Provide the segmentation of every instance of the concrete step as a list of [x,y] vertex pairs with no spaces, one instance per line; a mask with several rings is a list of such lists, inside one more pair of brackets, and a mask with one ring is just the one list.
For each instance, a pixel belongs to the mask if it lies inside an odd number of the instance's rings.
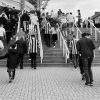
[[[40,64],[42,63],[37,63],[37,67],[69,67],[74,66],[72,64],[60,63],[54,63],[56,64],[48,63],[44,63]],[[23,67],[31,67],[31,64],[29,63],[25,64],[23,64]],[[6,67],[6,64],[0,64],[0,67]],[[18,67],[19,67],[19,66],[18,65]]]
[[[74,67],[72,63],[66,63],[68,64],[64,63],[44,63],[40,64],[42,63],[37,63],[37,67],[55,67],[53,66],[62,67],[69,67],[73,66]],[[24,62],[23,67],[32,67],[30,65],[32,64],[29,63],[25,63]],[[94,63],[93,61],[92,66],[92,67],[99,66],[100,66],[100,63]],[[0,63],[0,67],[6,67],[6,63]]]

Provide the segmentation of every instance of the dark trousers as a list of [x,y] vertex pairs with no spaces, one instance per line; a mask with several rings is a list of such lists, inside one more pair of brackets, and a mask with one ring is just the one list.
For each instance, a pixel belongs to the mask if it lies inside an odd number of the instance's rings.
[[8,31],[6,33],[6,41],[8,45],[12,36],[12,32]]
[[33,69],[33,66],[35,70],[36,68],[36,59],[37,53],[30,53],[31,62],[31,66]]
[[79,66],[81,75],[85,74],[84,73],[84,71],[82,61],[81,56],[79,56]]
[[56,40],[57,42],[57,34],[52,34],[52,40],[54,47],[55,45]]
[[3,36],[0,36],[0,40],[3,42],[4,39]]
[[23,62],[24,54],[18,54],[18,65],[20,65],[20,69],[23,69]]
[[85,74],[86,82],[86,83],[91,82],[93,82],[93,75],[92,71],[91,66],[93,59],[94,58],[82,58],[82,62]]
[[74,67],[77,68],[78,66],[78,55],[76,54],[72,54],[72,59]]
[[10,78],[14,79],[15,77],[15,67],[13,71],[8,71],[9,78]]
[[50,47],[50,34],[43,34],[46,36],[44,36],[46,44],[46,45]]
[[81,19],[78,19],[78,23],[77,21],[78,27],[81,27]]

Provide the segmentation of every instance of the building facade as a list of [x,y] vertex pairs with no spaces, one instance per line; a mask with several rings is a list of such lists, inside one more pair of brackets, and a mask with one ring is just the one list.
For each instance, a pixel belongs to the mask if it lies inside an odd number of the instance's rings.
[[95,12],[95,13],[92,17],[92,19],[94,23],[95,26],[99,28],[100,28],[100,12]]
[[4,7],[7,6],[11,8],[14,7],[18,10],[23,10],[24,9],[28,11],[33,10],[34,10],[34,6],[32,4],[25,0],[0,0],[0,5]]

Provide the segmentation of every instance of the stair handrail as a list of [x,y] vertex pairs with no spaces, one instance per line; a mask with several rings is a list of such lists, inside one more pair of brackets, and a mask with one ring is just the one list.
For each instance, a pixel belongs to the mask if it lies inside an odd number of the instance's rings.
[[[60,48],[64,48],[63,49],[63,55],[65,58],[65,60],[66,64],[69,58],[69,54],[70,54],[66,41],[63,36],[59,27],[58,28],[59,33],[60,37],[59,35],[60,44]],[[64,47],[62,47],[62,46],[63,46]]]
[[39,44],[40,52],[41,64],[43,61],[43,47],[41,37],[40,33],[39,22],[37,25],[38,36],[38,40]]
[[20,29],[21,19],[20,21],[20,16],[18,16],[18,21],[17,32],[18,33]]
[[74,28],[75,26],[77,31],[76,34],[76,38],[79,39],[80,37],[78,36],[82,34],[81,30],[77,27],[76,23],[74,23]]
[[[40,33],[39,22],[37,25],[38,39],[40,51],[40,55],[41,61],[42,64],[43,58],[43,47],[41,37]],[[18,18],[20,19],[18,21],[17,32],[18,33],[20,29],[20,22],[21,24],[20,18],[20,14]],[[19,37],[16,37],[16,41],[17,39]]]
[[97,41],[97,32],[100,33],[99,29],[95,27],[94,23],[92,22],[90,21],[92,20],[88,20],[87,18],[87,20],[90,24],[90,30],[91,36],[93,34],[92,29],[93,27],[95,30],[95,34],[94,32],[95,36],[95,41]]

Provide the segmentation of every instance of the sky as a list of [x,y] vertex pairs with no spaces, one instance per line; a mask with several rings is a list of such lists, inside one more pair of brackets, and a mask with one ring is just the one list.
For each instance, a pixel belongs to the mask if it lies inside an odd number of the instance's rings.
[[93,13],[96,11],[100,11],[100,0],[50,0],[46,8],[46,11],[51,12],[49,11],[54,10],[55,13],[56,11],[57,13],[58,9],[62,9],[62,11],[67,13],[68,12],[72,12],[75,17],[77,16],[77,10],[80,9],[81,13],[83,19],[87,18],[95,14]]

